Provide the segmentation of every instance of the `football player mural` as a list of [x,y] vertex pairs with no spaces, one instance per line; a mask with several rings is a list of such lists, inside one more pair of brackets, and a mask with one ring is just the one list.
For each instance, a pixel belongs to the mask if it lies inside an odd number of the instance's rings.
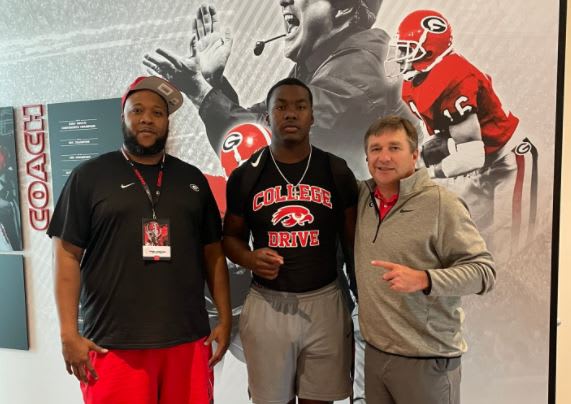
[[[491,77],[482,72],[454,49],[452,28],[446,18],[439,12],[430,10],[417,10],[406,16],[400,24],[386,61],[389,76],[402,75],[402,97],[412,112],[423,122],[423,128],[427,135],[421,151],[422,162],[427,166],[431,177],[443,180],[444,184],[460,194],[469,206],[472,216],[498,259],[505,261],[509,255],[505,247],[511,238],[513,246],[517,246],[516,240],[520,233],[522,186],[524,163],[523,154],[534,151],[534,145],[518,131],[519,119],[505,108],[494,90]],[[537,190],[531,190],[531,196],[536,198]],[[530,212],[533,221],[536,213]]]

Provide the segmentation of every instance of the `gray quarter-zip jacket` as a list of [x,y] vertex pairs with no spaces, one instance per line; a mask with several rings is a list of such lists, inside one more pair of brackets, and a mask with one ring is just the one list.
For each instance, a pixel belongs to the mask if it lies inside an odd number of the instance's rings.
[[[358,217],[355,244],[355,258],[359,303],[359,318],[361,330],[365,340],[374,347],[385,352],[410,357],[455,357],[467,351],[467,345],[462,332],[464,312],[461,306],[461,296],[472,294],[484,294],[493,288],[496,276],[493,259],[462,201],[454,194],[430,180],[424,168],[401,180],[398,201],[381,222],[373,193],[376,183],[371,179],[359,183]],[[421,291],[413,293],[403,293],[392,291],[382,276],[387,270],[370,265],[372,260],[382,260],[404,265],[415,269],[428,271],[432,285],[429,295]]]

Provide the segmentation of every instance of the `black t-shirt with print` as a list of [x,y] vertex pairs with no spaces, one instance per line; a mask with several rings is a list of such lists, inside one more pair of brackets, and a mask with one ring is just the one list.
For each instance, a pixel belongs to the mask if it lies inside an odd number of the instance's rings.
[[[155,209],[158,219],[168,219],[170,223],[171,261],[144,261],[142,257],[142,219],[152,217],[151,206],[142,186],[119,151],[105,154],[81,165],[72,172],[57,203],[48,231],[50,237],[55,236],[84,249],[84,255],[80,265],[81,287],[81,313],[84,320],[82,334],[105,347],[119,349],[160,348],[196,340],[209,334],[208,316],[205,309],[204,286],[206,272],[203,246],[221,240],[221,226],[219,212],[206,179],[198,169],[172,156],[166,156],[161,196]],[[138,165],[151,188],[155,188],[158,166],[143,167]]]
[[[355,205],[357,201],[356,184],[354,176],[347,166],[343,164],[344,169],[337,181],[333,181],[328,154],[314,147],[307,172],[298,186],[297,195],[294,186],[300,181],[309,159],[293,164],[276,163],[289,183],[281,176],[270,156],[266,161],[258,179],[246,201],[240,201],[241,170],[236,170],[229,178],[227,192],[227,208],[229,213],[244,217],[252,236],[253,249],[268,247],[275,250],[285,258],[276,279],[269,280],[253,275],[255,281],[262,286],[275,290],[299,293],[318,289],[334,281],[337,276],[336,254],[338,237],[342,229],[345,209]],[[336,189],[335,183],[344,184],[341,190]],[[340,192],[350,193],[341,198]]]

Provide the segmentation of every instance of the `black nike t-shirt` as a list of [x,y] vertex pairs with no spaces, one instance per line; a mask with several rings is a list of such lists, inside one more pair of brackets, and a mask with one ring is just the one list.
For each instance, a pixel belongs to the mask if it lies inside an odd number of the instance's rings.
[[[244,218],[252,236],[254,249],[268,247],[275,250],[285,258],[276,279],[269,280],[253,275],[254,281],[263,286],[275,290],[299,293],[318,289],[334,281],[337,276],[337,240],[342,228],[345,209],[355,205],[357,201],[357,190],[355,178],[347,166],[343,164],[344,170],[334,182],[328,154],[314,147],[308,168],[308,158],[296,164],[276,163],[268,156],[256,183],[245,201],[240,200],[243,170],[236,170],[230,177],[227,187],[227,206],[228,212]],[[336,189],[335,183],[342,184],[342,189]]]
[[[170,225],[171,261],[144,261],[142,255],[142,219],[152,217],[151,205],[140,182],[120,152],[112,152],[86,162],[74,170],[67,182],[57,203],[48,231],[50,237],[56,236],[85,250],[80,266],[81,286],[81,314],[84,320],[82,334],[104,347],[119,349],[160,348],[196,340],[210,333],[204,298],[204,286],[206,271],[204,263],[204,246],[221,240],[221,226],[219,212],[206,179],[197,168],[171,156],[166,156],[161,194],[155,209],[158,219],[168,219]],[[151,188],[155,188],[158,166],[142,167],[138,165]]]

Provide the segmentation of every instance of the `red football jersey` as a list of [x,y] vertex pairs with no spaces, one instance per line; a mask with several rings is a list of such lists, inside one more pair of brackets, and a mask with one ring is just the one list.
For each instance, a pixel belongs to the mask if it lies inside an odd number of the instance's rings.
[[403,81],[402,97],[413,113],[425,123],[428,134],[433,135],[440,132],[448,132],[450,126],[460,123],[471,113],[476,113],[480,126],[486,154],[492,153],[503,147],[512,136],[520,120],[510,112],[506,112],[503,108],[501,102],[493,89],[491,77],[484,74],[463,57],[456,53],[452,53],[443,58],[418,84],[413,81]]

